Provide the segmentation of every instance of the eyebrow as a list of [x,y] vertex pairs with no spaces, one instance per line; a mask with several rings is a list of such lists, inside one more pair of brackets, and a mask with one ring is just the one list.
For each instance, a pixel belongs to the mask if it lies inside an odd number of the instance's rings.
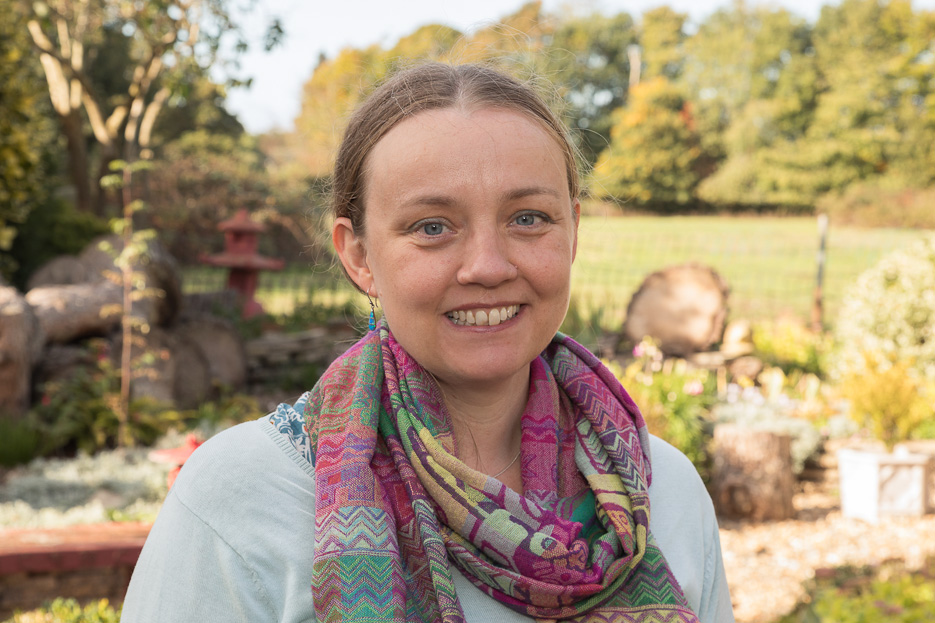
[[[555,189],[543,186],[529,186],[508,191],[501,196],[501,201],[512,201],[532,196],[544,195],[557,198],[561,198],[561,193]],[[452,197],[440,194],[436,195],[418,195],[405,202],[406,206],[431,206],[448,207],[453,206],[458,202]]]

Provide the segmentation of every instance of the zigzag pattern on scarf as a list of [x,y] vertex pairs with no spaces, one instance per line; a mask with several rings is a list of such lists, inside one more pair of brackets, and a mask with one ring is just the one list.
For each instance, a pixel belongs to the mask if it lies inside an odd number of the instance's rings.
[[447,410],[434,380],[396,343],[384,322],[332,365],[313,390],[305,406],[316,478],[316,533],[313,590],[319,621],[464,621],[449,565],[453,562],[481,590],[519,612],[533,617],[641,622],[695,621],[662,555],[648,533],[650,473],[645,426],[635,406],[610,373],[586,350],[560,334],[530,369],[530,392],[522,423],[521,466],[526,497],[458,461]]

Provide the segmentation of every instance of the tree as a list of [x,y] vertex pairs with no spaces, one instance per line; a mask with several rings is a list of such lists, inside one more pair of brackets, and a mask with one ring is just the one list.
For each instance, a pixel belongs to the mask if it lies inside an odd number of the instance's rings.
[[[102,212],[105,198],[99,184],[111,160],[149,148],[155,122],[167,100],[195,75],[204,75],[207,67],[216,60],[222,39],[239,31],[232,20],[225,0],[40,0],[29,5],[28,31],[39,53],[53,107],[59,119],[68,147],[69,173],[76,191],[78,205],[82,210]],[[93,62],[102,63],[114,59],[114,54],[99,54],[96,59],[88,52],[105,43],[122,47],[125,57],[122,93],[110,97],[91,77]],[[96,151],[96,172],[85,145],[84,122],[89,123]],[[106,74],[120,84],[119,66]]]
[[50,170],[54,166],[53,147],[55,143],[55,129],[45,97],[40,68],[34,58],[25,28],[26,18],[14,0],[0,0],[0,12],[4,17],[0,22],[0,259],[0,275],[9,281],[18,265],[10,253],[19,230],[32,210],[46,200]]
[[643,74],[646,78],[663,77],[673,81],[681,75],[685,61],[684,41],[686,37],[684,31],[687,14],[677,13],[665,5],[648,11],[643,14],[639,37],[642,53]]
[[567,106],[565,117],[570,127],[577,132],[578,146],[586,163],[592,166],[599,154],[609,144],[612,121],[611,113],[626,102],[630,72],[628,47],[636,42],[636,31],[631,17],[624,12],[611,17],[596,14],[567,20],[558,25],[544,54],[545,62],[542,71],[557,87]]
[[704,154],[695,131],[689,103],[672,83],[660,76],[632,87],[628,105],[615,113],[616,121],[611,132],[611,144],[600,156],[593,170],[592,193],[624,203],[632,203],[640,207],[657,211],[670,211],[683,208],[693,202],[695,188],[701,177],[699,169],[703,163]]

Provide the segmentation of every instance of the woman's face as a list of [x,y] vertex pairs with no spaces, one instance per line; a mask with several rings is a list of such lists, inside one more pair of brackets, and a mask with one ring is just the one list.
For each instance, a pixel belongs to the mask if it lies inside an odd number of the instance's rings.
[[423,112],[398,124],[374,146],[366,161],[364,237],[356,238],[347,219],[338,219],[333,232],[335,244],[350,275],[362,289],[378,297],[386,319],[398,342],[441,383],[452,387],[485,386],[511,381],[525,382],[529,363],[545,348],[564,318],[568,306],[570,271],[576,248],[579,203],[569,196],[563,151],[541,126],[518,112],[490,108],[471,111],[451,108]]

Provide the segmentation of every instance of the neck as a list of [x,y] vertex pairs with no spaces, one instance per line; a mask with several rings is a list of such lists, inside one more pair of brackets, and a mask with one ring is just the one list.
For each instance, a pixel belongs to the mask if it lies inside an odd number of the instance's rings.
[[[521,418],[527,402],[529,382],[528,367],[524,373],[494,386],[473,387],[453,386],[438,382],[451,418],[459,458],[471,467],[489,475],[496,474],[508,466],[520,450],[521,432]],[[511,487],[520,483],[507,481],[512,476],[520,476],[518,460],[499,478]]]

